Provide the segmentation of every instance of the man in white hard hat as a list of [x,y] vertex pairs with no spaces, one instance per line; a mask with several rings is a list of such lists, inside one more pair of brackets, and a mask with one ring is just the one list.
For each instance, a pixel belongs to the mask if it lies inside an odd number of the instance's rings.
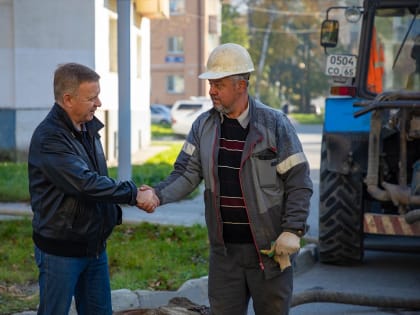
[[162,205],[180,199],[192,192],[204,178],[205,215],[210,245],[210,255],[208,285],[211,313],[217,315],[245,315],[251,297],[256,315],[288,314],[291,300],[293,283],[293,271],[289,259],[293,259],[300,247],[300,237],[305,233],[310,199],[312,192],[312,184],[309,174],[310,169],[295,130],[285,114],[261,103],[248,95],[248,85],[250,74],[254,69],[252,60],[246,49],[240,45],[229,43],[216,47],[209,56],[206,72],[200,74],[199,78],[209,80],[210,94],[214,107],[197,118],[174,165],[174,169],[167,179],[153,187]]

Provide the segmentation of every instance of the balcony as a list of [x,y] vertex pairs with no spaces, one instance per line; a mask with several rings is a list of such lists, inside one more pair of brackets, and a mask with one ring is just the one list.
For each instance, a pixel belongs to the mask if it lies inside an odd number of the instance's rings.
[[169,5],[169,0],[134,0],[136,10],[138,14],[144,17],[151,19],[162,19],[169,18],[170,14]]

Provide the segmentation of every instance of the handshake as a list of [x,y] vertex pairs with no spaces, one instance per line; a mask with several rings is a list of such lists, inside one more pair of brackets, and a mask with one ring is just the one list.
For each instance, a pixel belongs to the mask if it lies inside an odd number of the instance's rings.
[[137,195],[136,199],[137,203],[136,206],[140,209],[144,210],[148,213],[153,213],[158,206],[160,205],[160,201],[155,192],[153,188],[147,185],[142,185],[137,191]]

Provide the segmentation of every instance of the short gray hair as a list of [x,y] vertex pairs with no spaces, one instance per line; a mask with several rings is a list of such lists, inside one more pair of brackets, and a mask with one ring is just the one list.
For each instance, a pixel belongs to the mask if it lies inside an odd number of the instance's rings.
[[100,77],[95,71],[86,66],[76,63],[67,63],[59,65],[55,71],[54,76],[54,82],[53,84],[55,101],[60,101],[65,93],[69,93],[74,94],[77,90],[82,82],[95,82],[99,81]]
[[250,74],[251,73],[241,73],[243,74],[238,74],[230,76],[231,79],[237,82],[238,81],[242,80],[246,81],[248,87],[249,82]]

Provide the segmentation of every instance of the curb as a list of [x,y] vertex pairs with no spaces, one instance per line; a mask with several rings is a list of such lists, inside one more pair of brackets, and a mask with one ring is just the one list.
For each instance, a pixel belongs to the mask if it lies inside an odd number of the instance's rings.
[[21,202],[1,202],[0,205],[0,219],[2,219],[2,216],[12,217],[27,216],[32,216],[32,212],[31,207],[29,203]]
[[307,271],[318,261],[318,249],[316,244],[311,243],[306,245],[300,250],[300,251],[294,262],[294,274],[295,276]]

